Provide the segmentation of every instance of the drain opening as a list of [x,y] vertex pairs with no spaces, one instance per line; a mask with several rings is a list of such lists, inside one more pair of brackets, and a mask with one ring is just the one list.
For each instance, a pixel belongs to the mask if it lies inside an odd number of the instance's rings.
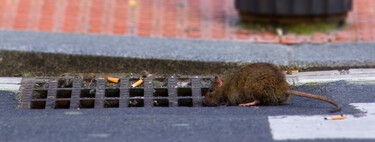
[[168,97],[168,89],[164,88],[155,88],[154,91],[154,93],[153,93],[155,97]]
[[80,103],[79,108],[94,108],[95,104],[95,100],[80,100]]
[[129,96],[132,97],[143,97],[144,95],[144,89],[129,89]]
[[119,106],[119,100],[117,99],[108,99],[104,101],[104,108],[118,108]]
[[178,106],[182,106],[191,107],[193,106],[193,100],[191,99],[178,99]]
[[177,96],[192,96],[192,89],[190,88],[177,88]]
[[143,107],[144,105],[144,100],[142,99],[129,99],[128,103],[128,107]]
[[201,88],[201,96],[205,96],[206,94],[209,90],[209,88]]
[[84,89],[82,90],[81,91],[80,98],[95,98],[96,89],[95,91],[95,89]]
[[116,83],[110,82],[107,80],[105,84],[105,87],[119,87],[119,85],[121,81],[121,79]]
[[120,90],[118,89],[105,89],[105,97],[120,97]]
[[190,78],[189,78],[179,78],[177,81],[177,87],[191,87],[191,83],[192,85],[191,80]]
[[82,82],[82,87],[96,87],[96,82],[97,82],[95,78],[86,78],[88,79],[84,79]]
[[210,88],[211,87],[213,83],[211,78],[202,78],[201,82],[201,86],[204,88]]
[[33,109],[45,109],[46,103],[46,101],[31,101],[30,108]]
[[58,79],[58,88],[72,88],[73,84],[73,79],[64,79],[60,78],[62,79]]
[[56,98],[71,98],[72,90],[57,90],[57,93]]
[[34,84],[34,88],[48,88],[49,86],[49,84],[45,82],[38,82]]
[[55,109],[69,109],[70,107],[70,100],[57,100],[55,103]]
[[167,99],[154,99],[153,102],[154,102],[154,106],[159,107],[168,107],[169,105],[169,100]]
[[156,78],[154,79],[153,80],[153,86],[156,88],[160,88],[169,86],[168,85],[168,79],[166,78]]
[[32,99],[46,99],[47,97],[48,91],[46,90],[34,90],[32,95]]

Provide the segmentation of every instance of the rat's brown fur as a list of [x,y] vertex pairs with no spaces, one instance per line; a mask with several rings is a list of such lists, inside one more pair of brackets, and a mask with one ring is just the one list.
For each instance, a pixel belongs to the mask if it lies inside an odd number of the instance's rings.
[[289,99],[291,94],[299,96],[322,100],[332,104],[338,107],[333,111],[338,111],[341,109],[339,105],[331,100],[325,97],[310,94],[292,90],[290,90],[289,85],[286,81],[285,76],[280,70],[278,66],[266,63],[256,63],[247,66],[242,69],[237,73],[222,79],[223,83],[221,87],[218,85],[220,80],[216,78],[216,83],[211,87],[214,89],[213,92],[208,92],[205,97],[204,104],[212,106],[219,105],[219,103],[224,102],[228,105],[237,105],[251,102],[255,101],[259,101],[259,105],[276,105],[285,104]]

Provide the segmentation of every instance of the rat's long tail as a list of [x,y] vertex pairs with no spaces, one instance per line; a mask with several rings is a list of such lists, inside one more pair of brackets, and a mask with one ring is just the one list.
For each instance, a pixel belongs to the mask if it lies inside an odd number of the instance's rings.
[[328,98],[321,96],[315,95],[308,93],[292,90],[288,90],[287,93],[292,94],[298,96],[304,97],[311,98],[324,101],[329,103],[337,107],[336,108],[336,109],[330,111],[331,113],[336,112],[341,110],[340,104],[339,106],[336,102],[335,102],[331,100]]

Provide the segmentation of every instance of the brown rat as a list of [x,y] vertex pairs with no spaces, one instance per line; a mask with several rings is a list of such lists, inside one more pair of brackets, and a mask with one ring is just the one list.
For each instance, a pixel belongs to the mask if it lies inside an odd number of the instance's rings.
[[227,105],[251,106],[260,105],[276,105],[285,104],[289,99],[291,94],[299,96],[321,100],[329,103],[335,106],[337,108],[330,112],[336,112],[341,110],[341,108],[338,104],[331,100],[325,97],[297,91],[290,89],[284,75],[278,66],[266,63],[255,63],[247,66],[242,69],[237,73],[227,77],[220,79],[217,77],[215,77],[215,82],[209,92],[205,96],[205,98],[203,102],[205,105],[214,106],[218,105],[223,102]]

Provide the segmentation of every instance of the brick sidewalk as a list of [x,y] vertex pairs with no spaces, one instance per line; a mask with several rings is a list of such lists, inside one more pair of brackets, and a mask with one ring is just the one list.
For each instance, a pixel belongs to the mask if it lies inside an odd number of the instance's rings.
[[55,32],[109,34],[139,36],[162,37],[193,38],[211,40],[233,40],[263,43],[280,43],[287,44],[310,43],[373,41],[375,41],[375,0],[353,0],[353,10],[348,14],[347,22],[350,26],[344,30],[328,34],[322,33],[318,33],[308,36],[298,36],[291,34],[280,37],[274,34],[268,33],[255,33],[233,26],[238,20],[237,12],[234,7],[234,0],[0,0],[0,29]]

